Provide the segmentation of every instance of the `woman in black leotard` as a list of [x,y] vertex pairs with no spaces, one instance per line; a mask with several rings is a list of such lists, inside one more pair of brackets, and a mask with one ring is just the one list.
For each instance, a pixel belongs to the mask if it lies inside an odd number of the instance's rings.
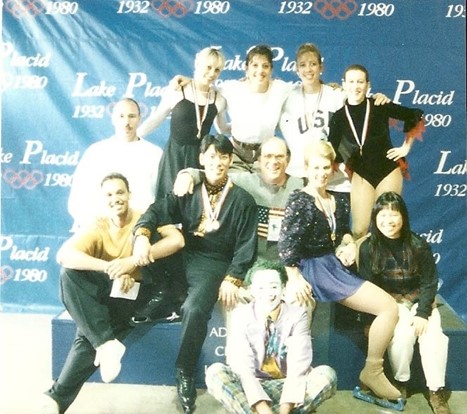
[[[343,86],[347,94],[347,100],[343,108],[336,112],[332,118],[330,124],[329,140],[338,154],[337,161],[344,162],[352,173],[351,186],[351,199],[352,231],[355,238],[360,238],[366,234],[370,220],[371,209],[377,197],[387,191],[402,192],[403,173],[400,167],[405,165],[404,158],[410,151],[414,138],[419,138],[423,129],[423,111],[405,107],[391,103],[375,107],[373,99],[365,97],[370,87],[369,78],[366,68],[360,65],[351,65],[345,70]],[[393,147],[389,132],[389,118],[405,121],[404,128],[406,139],[401,147]]]

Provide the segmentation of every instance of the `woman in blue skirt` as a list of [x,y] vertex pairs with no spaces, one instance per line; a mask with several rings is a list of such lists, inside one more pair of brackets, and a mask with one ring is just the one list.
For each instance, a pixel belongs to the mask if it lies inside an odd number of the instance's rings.
[[360,279],[347,268],[354,263],[357,249],[349,229],[349,218],[350,208],[348,200],[339,193],[332,194],[326,191],[326,186],[332,173],[336,153],[329,142],[317,142],[306,148],[305,155],[305,163],[308,175],[308,184],[301,190],[294,191],[288,199],[278,245],[280,257],[286,268],[289,280],[287,286],[288,294],[304,306],[315,298],[319,301],[328,302],[337,302],[356,311],[365,312],[376,316],[369,330],[368,352],[365,366],[360,374],[360,382],[363,389],[370,389],[377,397],[393,400],[401,397],[400,392],[388,381],[383,371],[383,356],[390,341],[398,318],[398,308],[393,298],[383,290],[370,282]]

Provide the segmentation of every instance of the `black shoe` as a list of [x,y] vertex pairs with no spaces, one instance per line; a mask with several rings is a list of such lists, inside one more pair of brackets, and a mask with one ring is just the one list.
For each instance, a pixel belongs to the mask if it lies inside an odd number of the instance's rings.
[[186,374],[182,369],[177,369],[176,375],[177,389],[177,393],[181,404],[183,409],[184,414],[190,414],[194,412],[197,394],[195,386],[195,381],[194,376]]
[[177,322],[180,318],[180,306],[175,305],[166,292],[160,291],[154,294],[143,306],[135,311],[135,314],[132,319],[132,324],[139,324],[151,322]]

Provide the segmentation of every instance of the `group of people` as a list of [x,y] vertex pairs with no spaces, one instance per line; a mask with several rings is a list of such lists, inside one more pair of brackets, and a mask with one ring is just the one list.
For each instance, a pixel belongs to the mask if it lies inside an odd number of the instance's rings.
[[[197,53],[193,78],[175,75],[155,112],[141,124],[139,104],[125,97],[113,109],[114,136],[89,147],[76,170],[69,205],[76,232],[60,249],[56,258],[61,265],[60,290],[63,303],[77,325],[77,333],[64,368],[46,395],[47,413],[65,413],[86,380],[99,367],[103,382],[112,382],[120,372],[130,320],[162,285],[173,297],[172,281],[182,279],[186,288],[180,310],[181,334],[175,370],[178,398],[185,414],[194,412],[196,405],[195,377],[212,310],[218,299],[226,310],[227,336],[226,364],[215,364],[206,371],[207,390],[231,413],[309,413],[336,391],[336,372],[329,366],[313,367],[310,326],[315,301],[336,302],[369,315],[367,360],[360,374],[360,388],[378,402],[403,408],[414,345],[418,338],[424,372],[430,392],[429,403],[436,414],[450,413],[443,390],[448,346],[436,307],[437,275],[429,244],[411,231],[406,204],[401,196],[405,159],[414,141],[423,131],[423,111],[393,104],[382,94],[369,97],[369,75],[365,67],[356,64],[345,69],[342,88],[322,84],[323,62],[317,46],[306,42],[297,51],[296,70],[301,82],[297,86],[272,78],[273,52],[266,44],[252,47],[247,53],[245,79],[224,81],[220,87],[214,86],[226,60],[218,48],[206,48]],[[164,152],[144,139],[171,113],[170,135]],[[394,148],[389,133],[389,117],[404,121],[405,142]],[[389,381],[383,371],[383,359],[387,350],[395,381]]]

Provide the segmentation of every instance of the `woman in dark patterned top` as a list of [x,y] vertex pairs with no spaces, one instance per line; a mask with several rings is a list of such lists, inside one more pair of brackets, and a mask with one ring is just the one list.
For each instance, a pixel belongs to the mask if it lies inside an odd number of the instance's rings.
[[287,285],[288,294],[294,296],[300,304],[304,305],[312,300],[312,295],[319,301],[335,301],[355,310],[372,314],[376,316],[370,328],[367,360],[364,368],[360,374],[360,381],[363,387],[371,389],[378,397],[397,400],[402,394],[388,381],[383,372],[383,356],[390,341],[397,321],[397,304],[391,296],[375,285],[359,278],[346,268],[354,263],[356,255],[356,247],[349,230],[349,205],[345,197],[337,193],[333,195],[325,190],[332,171],[335,153],[329,142],[319,142],[310,145],[305,152],[305,162],[308,173],[308,185],[301,190],[297,190],[292,193],[287,203],[278,245],[280,258],[286,267],[289,281]]
[[[448,338],[442,331],[439,311],[435,304],[438,282],[436,267],[430,246],[426,241],[411,231],[407,208],[401,196],[394,192],[385,192],[377,200],[371,214],[370,229],[371,233],[361,245],[359,255],[359,272],[362,277],[376,284],[389,293],[397,301],[399,309],[399,319],[391,342],[388,347],[388,355],[394,376],[401,390],[406,393],[405,383],[410,379],[410,368],[415,343],[418,339],[422,365],[428,387],[430,391],[429,402],[435,412],[449,413],[449,409],[442,389],[445,384],[445,377],[448,349]],[[444,411],[436,410],[434,406],[442,406]]]
[[[365,67],[358,65],[351,65],[345,70],[343,85],[347,98],[345,105],[332,116],[330,123],[329,139],[338,155],[338,162],[344,162],[347,168],[352,172],[351,185],[351,200],[352,230],[354,237],[358,239],[367,233],[372,207],[377,197],[384,192],[389,191],[402,192],[403,180],[403,170],[406,166],[404,157],[409,153],[415,137],[421,139],[421,133],[424,129],[423,120],[423,111],[390,103],[383,105],[375,106],[373,99],[366,97],[370,84],[368,72]],[[404,121],[405,142],[399,147],[394,147],[391,141],[389,130],[389,118]]]

